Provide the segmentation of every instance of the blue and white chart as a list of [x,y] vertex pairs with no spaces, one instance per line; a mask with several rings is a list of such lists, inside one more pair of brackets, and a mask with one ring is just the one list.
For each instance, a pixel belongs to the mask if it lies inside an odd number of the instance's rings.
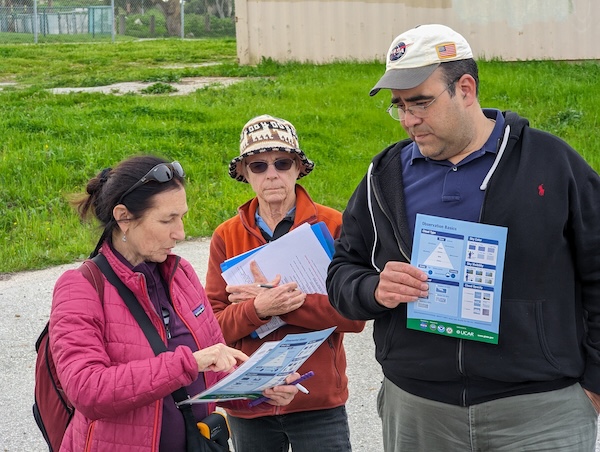
[[500,318],[501,289],[508,228],[426,215],[417,214],[413,247],[412,264],[428,274],[429,296],[407,305],[407,327],[413,329],[449,336],[497,344]]
[[298,370],[301,366],[331,334],[336,328],[335,326],[323,330],[304,333],[289,334],[279,341],[267,341],[233,372],[208,389],[183,402],[192,404],[243,399],[256,399],[262,396],[263,390],[283,383],[288,375]]

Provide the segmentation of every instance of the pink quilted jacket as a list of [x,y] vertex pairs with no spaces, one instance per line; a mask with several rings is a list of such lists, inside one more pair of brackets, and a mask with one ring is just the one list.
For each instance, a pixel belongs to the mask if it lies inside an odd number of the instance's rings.
[[[198,375],[197,365],[190,349],[184,346],[178,347],[175,352],[165,352],[156,357],[142,331],[113,286],[105,282],[104,301],[100,300],[96,290],[78,270],[68,270],[60,277],[55,286],[50,319],[50,340],[58,374],[67,395],[76,408],[75,415],[67,430],[60,450],[66,452],[96,451],[127,452],[158,451],[160,434],[163,398],[175,390],[192,382]],[[189,263],[172,254],[160,267],[164,278],[168,285],[174,308],[187,325],[200,349],[224,341],[221,331],[198,277]],[[162,320],[153,309],[147,293],[144,275],[130,271],[112,252],[106,244],[101,250],[119,277],[133,292],[158,330],[163,334]],[[208,388],[225,375],[207,371],[203,376]]]

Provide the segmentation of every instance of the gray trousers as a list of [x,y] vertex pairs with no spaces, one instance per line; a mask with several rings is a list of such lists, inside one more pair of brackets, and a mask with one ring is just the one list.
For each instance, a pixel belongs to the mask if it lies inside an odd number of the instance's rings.
[[442,403],[411,395],[384,378],[377,400],[379,415],[382,421],[384,451],[389,452],[451,452],[455,451],[468,452],[507,452],[526,451],[595,452],[598,415],[589,399],[579,384],[560,390],[504,398],[468,407],[463,407]]

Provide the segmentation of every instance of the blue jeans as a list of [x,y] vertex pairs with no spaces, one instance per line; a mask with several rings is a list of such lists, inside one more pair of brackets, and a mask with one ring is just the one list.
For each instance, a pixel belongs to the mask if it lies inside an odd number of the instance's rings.
[[235,452],[288,452],[290,444],[293,452],[351,452],[349,427],[345,406],[335,408],[331,409],[309,411],[247,419],[239,418],[229,415],[228,419],[232,433],[232,439]]

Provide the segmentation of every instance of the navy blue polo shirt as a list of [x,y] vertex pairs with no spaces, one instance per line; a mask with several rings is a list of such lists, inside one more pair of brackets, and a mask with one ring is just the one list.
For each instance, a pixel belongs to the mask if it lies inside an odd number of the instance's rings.
[[413,236],[416,214],[418,213],[474,222],[478,222],[485,192],[479,188],[490,169],[495,159],[504,128],[504,118],[501,111],[493,109],[483,109],[484,113],[487,117],[496,121],[495,126],[490,136],[481,149],[470,154],[456,165],[447,160],[436,161],[423,156],[414,141],[401,152],[402,172],[407,216],[411,233]]

